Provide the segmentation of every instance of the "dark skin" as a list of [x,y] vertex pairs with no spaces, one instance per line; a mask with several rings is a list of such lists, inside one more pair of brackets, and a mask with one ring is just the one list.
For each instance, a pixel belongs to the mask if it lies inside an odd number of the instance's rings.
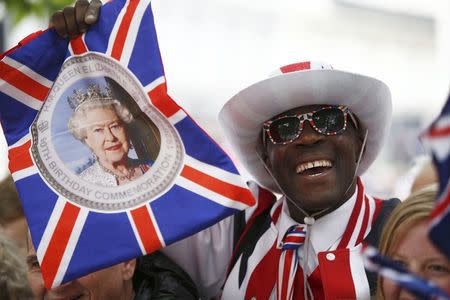
[[54,27],[56,31],[61,37],[67,38],[73,38],[87,31],[89,26],[96,23],[98,20],[102,3],[100,0],[94,0],[90,1],[86,0],[78,0],[73,7],[65,7],[63,10],[55,12],[50,19],[50,27]]
[[[266,140],[264,160],[267,166],[287,196],[310,215],[320,212],[314,217],[318,218],[338,208],[352,196],[356,188],[356,180],[355,173],[358,157],[362,147],[363,133],[355,127],[348,117],[347,129],[342,133],[334,136],[325,136],[315,131],[308,122],[304,123],[303,130],[298,138],[292,142],[285,145],[274,145],[270,140]],[[332,162],[332,167],[315,169],[310,172],[298,173],[298,166],[307,162],[325,160]],[[292,203],[287,201],[291,217],[296,221],[303,222],[305,214]],[[287,111],[282,114],[306,113],[318,109],[322,105],[309,105]]]

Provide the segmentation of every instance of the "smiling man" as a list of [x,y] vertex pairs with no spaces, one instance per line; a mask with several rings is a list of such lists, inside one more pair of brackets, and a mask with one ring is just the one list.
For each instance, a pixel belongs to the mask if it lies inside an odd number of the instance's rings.
[[389,88],[379,80],[361,75],[335,70],[328,64],[313,62],[302,62],[281,67],[269,78],[244,89],[226,103],[220,114],[220,120],[230,143],[236,155],[259,184],[272,192],[283,195],[273,204],[268,204],[259,197],[258,207],[247,221],[236,247],[222,295],[224,299],[319,299],[368,299],[375,290],[374,276],[365,273],[360,251],[364,242],[377,243],[380,229],[385,217],[399,200],[382,201],[365,194],[363,184],[359,178],[375,159],[389,130],[391,114],[391,102]]

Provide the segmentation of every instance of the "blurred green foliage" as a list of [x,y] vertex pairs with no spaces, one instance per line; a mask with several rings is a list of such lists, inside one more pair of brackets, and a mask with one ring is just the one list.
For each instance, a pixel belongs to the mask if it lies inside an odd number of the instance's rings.
[[39,17],[48,18],[50,14],[56,11],[61,9],[66,6],[72,4],[75,0],[0,0],[0,4],[3,3],[6,8],[6,13],[12,22],[15,24],[23,18],[28,15],[35,15]]

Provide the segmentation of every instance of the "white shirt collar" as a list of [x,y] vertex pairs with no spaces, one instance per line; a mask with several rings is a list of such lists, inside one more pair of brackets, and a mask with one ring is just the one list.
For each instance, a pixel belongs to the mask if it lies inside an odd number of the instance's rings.
[[[345,231],[356,201],[357,195],[357,188],[354,194],[342,205],[332,212],[323,216],[317,220],[315,222],[310,228],[310,234],[311,243],[315,252],[316,253],[324,251],[333,250],[336,248],[338,242],[343,235]],[[281,245],[283,237],[284,237],[288,229],[292,226],[298,224],[298,222],[294,221],[290,216],[286,198],[284,196],[282,199],[283,202],[280,217],[276,225],[275,225],[278,231],[277,245]]]

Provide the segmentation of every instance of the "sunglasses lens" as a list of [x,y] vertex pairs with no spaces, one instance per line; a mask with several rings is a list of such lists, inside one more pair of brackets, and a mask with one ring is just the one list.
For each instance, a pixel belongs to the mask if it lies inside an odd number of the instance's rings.
[[325,134],[336,133],[340,131],[344,128],[345,124],[345,116],[343,111],[338,108],[328,108],[320,110],[314,113],[312,118],[316,127],[321,133]]
[[289,141],[294,139],[298,136],[299,132],[299,119],[295,117],[285,117],[274,121],[270,125],[270,133],[273,140],[277,143],[281,143]]

